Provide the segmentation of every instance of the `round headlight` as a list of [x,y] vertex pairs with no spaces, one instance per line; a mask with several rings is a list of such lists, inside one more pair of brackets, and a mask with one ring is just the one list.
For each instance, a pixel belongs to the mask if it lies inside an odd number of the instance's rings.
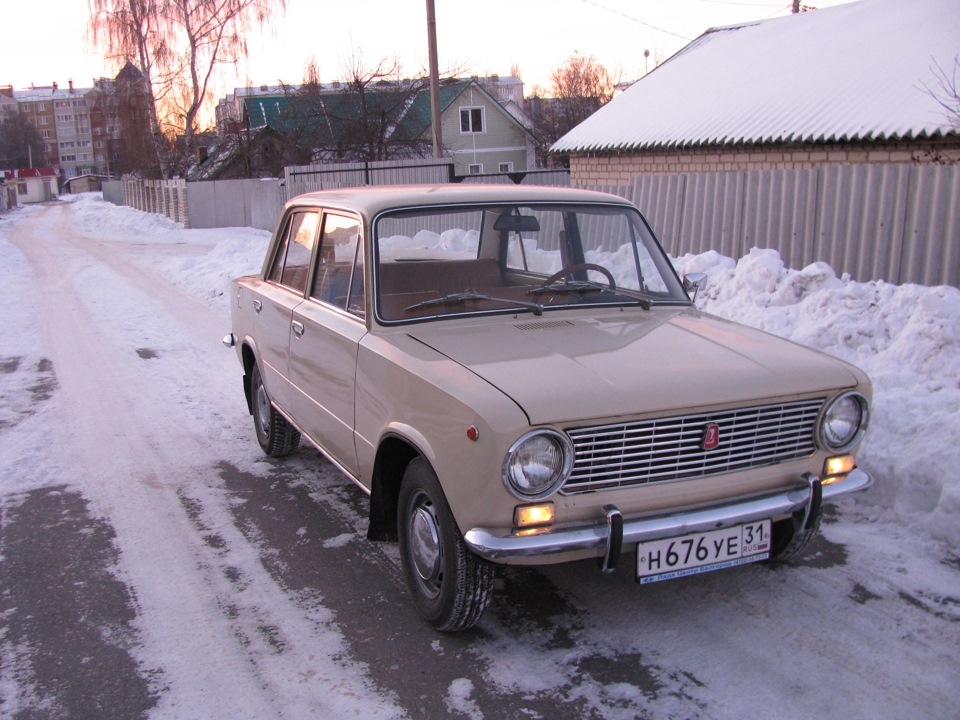
[[832,451],[842,451],[851,447],[859,441],[867,427],[869,414],[867,399],[859,393],[850,392],[840,396],[831,403],[823,414],[820,433],[823,443]]
[[556,491],[567,477],[572,466],[573,451],[566,437],[557,432],[546,430],[540,430],[528,433],[515,442],[506,455],[503,472],[505,484],[514,495],[525,500],[544,498]]

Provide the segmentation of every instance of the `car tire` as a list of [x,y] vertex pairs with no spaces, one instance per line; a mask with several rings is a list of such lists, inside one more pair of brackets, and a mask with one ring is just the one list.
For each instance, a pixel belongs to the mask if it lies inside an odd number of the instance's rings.
[[282,457],[290,454],[297,450],[302,436],[273,406],[263,384],[258,366],[254,365],[251,375],[251,406],[257,439],[264,453],[270,457]]
[[416,606],[422,617],[438,631],[457,632],[471,628],[479,619],[488,605],[492,596],[494,569],[492,565],[476,556],[468,549],[456,524],[435,473],[425,460],[419,457],[410,463],[405,471],[399,494],[398,512],[399,545],[405,579]]

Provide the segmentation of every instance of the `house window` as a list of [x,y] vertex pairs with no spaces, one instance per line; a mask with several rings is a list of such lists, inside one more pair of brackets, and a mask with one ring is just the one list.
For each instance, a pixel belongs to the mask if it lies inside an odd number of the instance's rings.
[[36,106],[36,111],[38,112],[42,112],[46,111],[46,107],[45,103],[38,103]]
[[50,131],[48,130],[41,130],[40,133],[40,137],[43,139],[49,139],[50,137]]
[[499,162],[499,168],[498,172],[503,173],[508,173],[513,172],[514,167],[512,162]]
[[37,124],[40,125],[47,125],[48,123],[49,118],[46,116],[41,116],[37,118]]
[[474,164],[470,164],[468,167],[468,174],[473,175],[478,175],[483,173],[483,165],[479,163]]
[[61,158],[60,158],[62,162],[75,162],[76,160],[76,155],[62,155]]
[[484,114],[484,107],[460,108],[460,117],[461,133],[483,133],[485,129]]

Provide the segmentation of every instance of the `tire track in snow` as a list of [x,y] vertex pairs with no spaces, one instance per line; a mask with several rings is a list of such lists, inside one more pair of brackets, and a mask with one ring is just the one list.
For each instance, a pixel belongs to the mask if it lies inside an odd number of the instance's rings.
[[[12,241],[23,252],[35,272],[43,343],[61,388],[55,397],[57,441],[52,451],[72,474],[69,479],[114,529],[120,553],[119,575],[135,595],[142,648],[137,653],[142,673],[156,673],[160,687],[159,717],[266,718],[291,713],[295,716],[339,716],[350,710],[366,717],[393,717],[403,714],[367,680],[364,668],[349,659],[342,637],[326,618],[310,620],[271,579],[259,562],[258,552],[233,528],[216,487],[219,480],[210,463],[223,453],[247,452],[248,443],[229,439],[239,420],[227,420],[211,431],[209,400],[227,392],[226,354],[207,333],[228,320],[182,291],[119,258],[116,244],[92,242],[72,233],[68,206],[53,206],[14,230]],[[201,496],[231,557],[248,581],[244,588],[218,578],[217,548],[210,545],[185,508],[183,497]],[[257,608],[257,624],[287,638],[281,651],[246,641],[228,607]],[[144,359],[135,351],[145,347],[155,350],[153,359]],[[195,375],[177,378],[188,367]]]

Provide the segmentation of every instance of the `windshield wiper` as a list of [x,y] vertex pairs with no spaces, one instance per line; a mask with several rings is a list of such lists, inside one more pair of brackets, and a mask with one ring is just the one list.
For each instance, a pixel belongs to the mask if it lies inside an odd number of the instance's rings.
[[536,315],[543,315],[543,306],[537,303],[495,297],[490,295],[468,292],[452,293],[442,297],[422,301],[406,307],[405,311],[411,311],[419,308],[442,305],[454,305],[476,300],[484,300],[504,303],[531,310]]
[[589,281],[578,280],[538,287],[529,291],[528,294],[532,295],[574,293],[582,295],[591,292],[605,292],[617,294],[621,297],[625,297],[635,302],[645,310],[650,310],[652,306],[651,300],[644,298],[638,298],[631,295],[620,294],[617,290]]
[[592,292],[611,291],[610,288],[599,285],[591,281],[576,280],[574,281],[555,283],[550,285],[540,286],[529,291],[528,294],[532,295],[536,295],[552,293],[571,293],[575,292],[581,294],[588,292]]

